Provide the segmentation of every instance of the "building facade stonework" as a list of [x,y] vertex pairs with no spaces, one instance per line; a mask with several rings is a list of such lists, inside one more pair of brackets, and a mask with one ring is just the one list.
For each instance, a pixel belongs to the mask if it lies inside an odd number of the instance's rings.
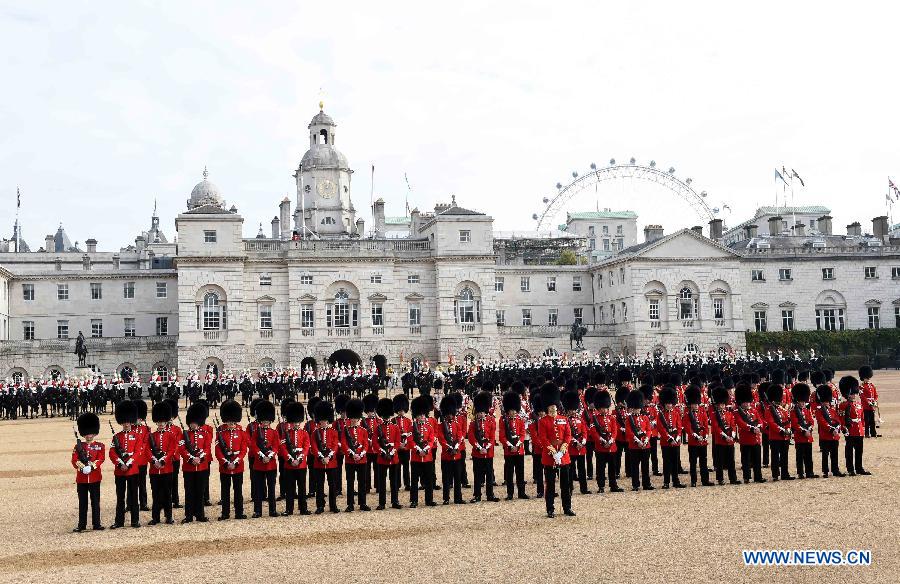
[[[105,373],[192,370],[322,366],[326,363],[373,362],[382,369],[414,361],[436,363],[560,354],[571,351],[570,333],[574,322],[586,328],[583,346],[593,354],[667,355],[744,349],[747,330],[891,327],[900,326],[900,246],[877,217],[868,236],[853,222],[847,235],[833,235],[826,207],[805,207],[801,222],[787,230],[777,209],[762,208],[753,219],[713,240],[696,228],[665,234],[662,226],[647,226],[639,244],[634,212],[571,213],[566,231],[502,233],[494,230],[492,217],[450,201],[424,213],[415,208],[404,218],[386,218],[383,200],[374,201],[374,224],[367,228],[352,206],[351,167],[335,145],[335,121],[321,110],[309,124],[310,147],[295,170],[296,198],[278,201],[270,235],[244,238],[244,219],[204,172],[174,223],[178,237],[169,242],[154,211],[149,228],[117,252],[98,252],[96,240],[72,244],[62,227],[35,252],[24,245],[0,244],[0,375],[31,377],[75,372],[74,340],[80,330],[87,339],[89,365]],[[760,219],[771,222],[771,230],[753,230]],[[611,241],[609,253],[603,247],[604,225]]]

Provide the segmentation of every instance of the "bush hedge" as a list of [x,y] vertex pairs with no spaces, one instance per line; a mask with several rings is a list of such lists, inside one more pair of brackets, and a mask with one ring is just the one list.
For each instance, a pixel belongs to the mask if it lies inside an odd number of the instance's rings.
[[877,356],[889,363],[895,362],[900,352],[900,329],[870,329],[835,331],[816,330],[808,331],[746,332],[747,351],[763,353],[780,349],[786,352],[797,350],[803,353],[813,348],[818,355],[829,358],[844,357],[865,357],[868,363]]

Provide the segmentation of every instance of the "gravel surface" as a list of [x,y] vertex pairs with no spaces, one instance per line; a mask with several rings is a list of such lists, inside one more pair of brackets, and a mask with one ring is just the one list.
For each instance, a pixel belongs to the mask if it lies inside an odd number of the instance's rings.
[[[575,495],[573,505],[578,517],[546,519],[542,500],[519,501],[361,513],[217,522],[218,507],[207,508],[212,522],[73,534],[78,502],[69,457],[73,445],[72,424],[65,419],[0,421],[0,529],[8,543],[0,552],[0,582],[83,581],[130,582],[147,580],[211,582],[264,580],[382,582],[433,581],[442,582],[659,582],[897,582],[900,571],[900,543],[898,424],[900,417],[900,372],[877,372],[884,437],[865,441],[865,466],[874,476],[632,493]],[[872,567],[744,567],[741,549],[872,549]],[[101,503],[104,526],[112,524],[114,501],[112,466],[105,464]],[[218,480],[214,469],[211,484],[213,502],[218,498]],[[103,416],[101,440],[109,446],[109,431]],[[502,455],[495,459],[498,481],[502,483]],[[814,449],[815,472],[821,471],[817,445]],[[249,479],[245,478],[244,494],[249,500]],[[401,491],[401,503],[408,504],[408,494]]]

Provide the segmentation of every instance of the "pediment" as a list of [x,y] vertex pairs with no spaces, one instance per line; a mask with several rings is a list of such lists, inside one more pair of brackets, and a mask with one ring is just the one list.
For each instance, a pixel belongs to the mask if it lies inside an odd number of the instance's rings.
[[272,303],[276,301],[277,300],[273,297],[268,295],[264,295],[264,296],[258,298],[257,301],[259,303]]
[[305,293],[299,297],[300,302],[301,301],[316,301],[317,297],[311,294],[307,293]]
[[381,293],[376,293],[366,297],[371,301],[381,301],[381,302],[385,301],[389,298],[388,297]]
[[665,291],[655,288],[644,293],[645,297],[651,298],[656,297],[660,298],[665,296]]
[[733,259],[739,257],[736,253],[711,240],[696,234],[688,229],[663,238],[638,251],[635,257],[658,258],[711,259]]
[[759,302],[751,305],[751,308],[758,309],[766,309],[770,306],[767,303]]
[[781,308],[794,308],[797,306],[796,303],[789,301],[785,301],[787,302],[780,303],[779,306]]
[[405,299],[409,301],[420,301],[424,300],[425,297],[421,294],[416,292],[413,292],[404,297],[406,298]]

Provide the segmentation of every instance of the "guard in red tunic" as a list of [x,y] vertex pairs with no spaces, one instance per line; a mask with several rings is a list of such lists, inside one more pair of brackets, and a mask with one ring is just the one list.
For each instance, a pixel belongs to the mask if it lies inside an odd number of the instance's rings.
[[588,432],[581,411],[581,397],[577,390],[568,390],[562,394],[562,402],[569,425],[572,436],[568,451],[570,461],[569,475],[572,481],[573,487],[576,480],[579,484],[581,494],[588,494],[586,467],[585,460],[587,453]]
[[768,435],[768,389],[771,382],[765,381],[760,383],[757,389],[757,397],[756,408],[762,434],[761,439],[762,463],[762,467],[769,467],[770,463],[770,452],[771,450]]
[[283,413],[285,421],[282,427],[283,437],[281,444],[281,457],[284,461],[283,469],[285,492],[285,509],[282,516],[292,516],[296,503],[299,507],[299,515],[309,515],[306,498],[307,470],[307,458],[310,451],[310,438],[302,426],[304,415],[304,409],[301,403],[292,400],[283,406]]
[[495,420],[488,414],[491,407],[492,397],[490,393],[480,390],[473,398],[474,416],[468,427],[467,437],[472,447],[472,457],[474,480],[474,488],[473,497],[470,502],[480,502],[482,498],[482,488],[485,487],[487,500],[495,502],[500,500],[494,495],[490,469],[493,464],[494,445],[496,433]]
[[815,429],[813,413],[809,405],[810,389],[806,383],[798,382],[792,387],[793,405],[791,413],[791,425],[794,439],[797,477],[801,479],[808,478],[819,478],[819,475],[814,473],[813,468],[812,450],[813,436]]
[[242,410],[240,404],[234,400],[230,399],[223,402],[220,408],[220,415],[223,423],[217,430],[215,440],[215,455],[218,463],[220,482],[221,514],[218,520],[223,521],[230,518],[231,495],[233,495],[235,519],[246,519],[244,512],[242,491],[244,467],[244,460],[248,453],[250,444],[249,436],[240,425]]
[[547,516],[552,519],[555,515],[556,476],[559,475],[560,491],[564,515],[575,516],[574,512],[571,508],[571,499],[572,483],[569,471],[570,460],[568,450],[572,439],[570,427],[567,418],[556,414],[560,399],[560,391],[553,382],[547,382],[541,389],[541,399],[547,414],[541,418],[538,424],[538,432],[543,449],[542,460],[545,481],[544,490]]
[[121,431],[113,435],[109,451],[109,457],[114,466],[114,471],[116,491],[116,507],[114,524],[109,528],[114,529],[124,527],[125,513],[126,508],[130,512],[131,527],[140,527],[138,499],[137,493],[138,487],[137,483],[139,470],[138,463],[143,455],[140,450],[142,442],[139,436],[133,431],[133,427],[137,420],[137,408],[134,403],[126,399],[117,404],[115,410],[115,419],[122,427]]
[[845,434],[845,461],[847,472],[850,476],[861,475],[870,475],[871,473],[863,468],[863,445],[865,428],[862,404],[860,402],[860,393],[858,380],[851,376],[844,376],[839,382],[839,389],[846,401],[841,406],[841,417]]
[[515,486],[519,499],[530,499],[525,490],[524,463],[525,452],[524,447],[525,424],[520,414],[522,406],[521,395],[515,391],[508,391],[503,394],[502,399],[503,414],[499,424],[499,441],[503,448],[504,456],[504,480],[507,491],[506,500],[512,500]]
[[[334,400],[335,420],[333,427],[338,435],[340,444],[343,445],[344,430],[347,424],[346,411],[346,405],[351,399],[350,395],[345,393],[335,396]],[[341,446],[336,454],[338,490],[337,494],[339,498],[343,493],[343,482],[344,452]]]
[[369,441],[367,455],[367,462],[366,489],[369,493],[375,484],[374,479],[376,469],[376,465],[379,448],[375,441],[376,433],[377,428],[382,424],[382,420],[377,417],[376,410],[379,399],[377,394],[367,394],[362,398],[365,416],[362,420],[361,424],[368,436]]
[[450,395],[443,397],[439,405],[439,410],[441,414],[438,437],[441,447],[441,463],[443,494],[443,504],[447,506],[450,502],[450,491],[452,487],[454,496],[453,500],[454,504],[466,504],[462,496],[462,444],[464,440],[464,432],[459,428],[456,418],[457,401]]
[[398,447],[400,440],[400,429],[391,419],[394,413],[392,399],[382,398],[377,402],[376,411],[382,422],[376,427],[374,442],[378,448],[376,471],[376,488],[379,498],[379,504],[376,510],[384,510],[387,497],[388,479],[390,483],[391,508],[399,509],[403,507],[399,502],[399,490],[400,476]]
[[686,486],[680,482],[679,474],[680,460],[680,448],[682,435],[681,414],[676,408],[678,396],[674,387],[665,385],[659,392],[659,400],[661,407],[657,414],[657,429],[660,441],[663,461],[664,489],[668,489],[670,484],[675,488],[683,488]]
[[744,483],[749,483],[751,479],[759,484],[767,481],[762,477],[761,464],[761,442],[763,431],[757,409],[753,401],[753,395],[751,385],[741,381],[735,388],[735,398],[737,407],[733,416],[737,430],[740,447],[742,473]]
[[785,405],[783,396],[784,390],[780,384],[773,383],[768,386],[767,394],[769,403],[767,409],[767,421],[771,454],[771,470],[773,480],[794,480],[795,477],[789,475],[788,466],[788,457],[789,441],[792,435],[790,421],[790,407]]
[[[166,426],[166,430],[173,436],[176,445],[182,442],[183,438],[183,431],[176,425],[170,422],[179,416],[179,406],[178,399],[171,398],[164,400],[169,406],[171,414],[170,420]],[[173,468],[171,483],[171,496],[173,508],[178,509],[182,508],[180,501],[180,493],[178,485],[178,478],[180,474],[181,464],[181,460],[176,456],[172,462]]]
[[736,434],[734,414],[726,408],[730,398],[728,389],[721,385],[717,385],[712,387],[713,409],[711,420],[711,432],[713,439],[713,447],[715,451],[715,457],[718,462],[716,469],[716,478],[719,485],[724,485],[724,475],[727,470],[729,483],[734,485],[742,483],[736,477],[734,450]]
[[[87,527],[87,514],[89,500],[92,513],[92,525],[94,530],[103,530],[100,517],[100,486],[102,479],[101,467],[105,459],[105,445],[94,440],[100,431],[100,421],[96,414],[88,412],[79,416],[77,420],[78,432],[70,463],[76,470],[76,482],[79,505],[77,526],[72,532],[83,532]],[[79,439],[78,435],[84,438],[84,442]]]
[[626,438],[630,456],[631,468],[629,472],[631,478],[633,491],[638,491],[642,485],[644,490],[654,490],[650,476],[650,452],[651,428],[648,416],[643,412],[644,400],[644,393],[636,389],[629,392],[625,402],[628,409],[625,422]]
[[208,411],[205,403],[196,402],[188,408],[186,413],[187,429],[183,431],[183,440],[178,453],[182,460],[182,467],[184,475],[185,495],[185,516],[181,523],[188,523],[194,520],[204,523],[208,521],[205,515],[205,509],[204,505],[208,486],[208,470],[211,457],[212,445],[208,435],[202,428],[205,424]]
[[408,447],[412,423],[411,419],[407,415],[410,408],[409,398],[404,394],[398,394],[393,397],[394,421],[397,425],[400,431],[400,441],[398,451],[398,455],[402,484],[405,490],[410,490],[410,452]]
[[659,459],[658,455],[659,433],[657,426],[658,414],[658,399],[655,388],[651,385],[654,381],[653,376],[648,376],[644,384],[640,389],[644,396],[644,404],[641,412],[646,416],[650,424],[650,429],[649,434],[650,438],[649,447],[650,464],[653,477],[663,475],[659,470]]
[[410,455],[411,474],[410,493],[410,507],[415,509],[418,505],[418,499],[419,483],[423,485],[425,504],[430,507],[436,505],[433,499],[432,464],[434,453],[434,430],[428,420],[429,415],[433,409],[433,402],[431,397],[427,395],[420,395],[412,400],[412,419],[408,441],[408,451]]
[[830,470],[834,476],[840,477],[847,476],[839,470],[838,461],[838,450],[842,427],[840,417],[834,401],[833,390],[829,385],[823,383],[816,388],[817,406],[816,415],[822,464],[822,477],[828,478]]
[[262,504],[264,499],[268,501],[268,511],[270,517],[277,517],[276,495],[277,454],[280,447],[280,440],[276,430],[271,427],[275,419],[275,406],[267,400],[262,400],[256,406],[256,424],[250,435],[250,445],[249,452],[252,468],[256,471],[251,478],[256,483],[253,492],[254,518],[262,517]]
[[143,444],[140,448],[141,456],[137,462],[139,466],[138,479],[138,498],[141,511],[149,511],[147,492],[147,481],[148,461],[144,453],[147,453],[147,440],[150,430],[147,425],[146,420],[148,413],[147,402],[142,399],[134,400],[137,410],[137,422],[133,428],[133,431],[138,434]]
[[858,373],[859,373],[861,402],[864,414],[865,437],[881,437],[877,432],[876,417],[876,412],[879,408],[878,403],[878,394],[876,386],[871,381],[874,374],[871,367],[867,365],[859,368]]
[[471,488],[466,463],[467,457],[466,440],[469,424],[469,415],[464,396],[460,391],[454,391],[451,395],[456,401],[456,416],[457,424],[463,436],[463,440],[460,446],[461,454],[461,460],[462,484],[464,488]]
[[616,437],[618,430],[615,416],[610,413],[610,408],[612,400],[608,391],[599,391],[594,394],[594,410],[591,414],[588,425],[589,436],[594,444],[594,450],[596,458],[596,477],[599,494],[605,491],[607,473],[609,478],[610,492],[620,492],[624,490],[617,485],[616,464],[616,452],[617,448]]
[[340,448],[339,438],[336,431],[332,426],[334,419],[334,409],[331,403],[323,400],[316,404],[315,413],[316,429],[310,439],[313,456],[313,466],[316,502],[316,514],[324,513],[325,501],[325,483],[327,478],[329,512],[338,513],[337,498],[338,480],[336,455]]
[[171,409],[168,401],[164,400],[153,405],[151,416],[152,420],[156,425],[156,429],[148,435],[148,455],[149,463],[148,467],[152,499],[151,512],[151,519],[148,525],[157,525],[163,515],[167,524],[174,523],[172,516],[173,503],[171,498],[174,469],[173,463],[177,456],[179,445],[173,433],[168,428],[171,417]]
[[683,419],[683,426],[688,436],[688,451],[691,486],[696,488],[698,475],[698,466],[702,486],[710,486],[714,484],[709,479],[708,459],[709,429],[709,423],[706,409],[701,407],[703,396],[700,386],[692,382],[685,390],[685,398],[687,406]]
[[351,512],[355,510],[354,503],[358,502],[361,511],[371,511],[370,507],[366,504],[367,490],[367,457],[370,440],[367,431],[360,423],[363,416],[364,405],[361,399],[352,399],[347,402],[345,411],[347,418],[340,440],[345,462],[347,507],[344,512]]

